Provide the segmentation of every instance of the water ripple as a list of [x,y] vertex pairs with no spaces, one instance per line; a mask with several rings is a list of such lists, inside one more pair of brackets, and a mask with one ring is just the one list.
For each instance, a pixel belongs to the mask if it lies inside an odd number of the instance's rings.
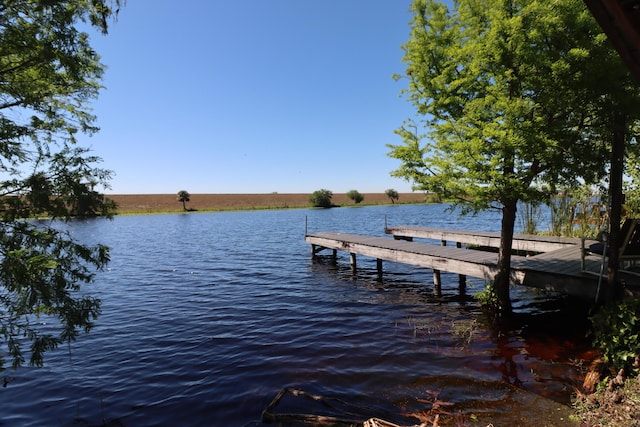
[[[49,353],[44,369],[22,368],[10,374],[16,379],[2,392],[3,409],[0,424],[33,426],[55,424],[187,425],[256,425],[262,410],[282,387],[292,387],[353,402],[404,423],[408,412],[424,410],[431,393],[436,391],[462,414],[488,415],[490,420],[511,420],[513,409],[532,404],[545,405],[518,392],[525,389],[566,403],[571,382],[578,375],[568,359],[586,356],[589,346],[571,336],[573,346],[566,346],[567,336],[532,327],[531,313],[557,312],[546,295],[523,290],[514,291],[514,304],[524,313],[521,322],[506,333],[487,322],[473,300],[457,297],[457,276],[444,274],[444,299],[432,295],[432,273],[428,270],[385,262],[383,281],[377,279],[375,260],[362,259],[358,273],[354,276],[344,258],[335,265],[328,261],[311,262],[310,249],[303,239],[305,216],[312,231],[333,230],[383,236],[385,214],[391,224],[414,224],[438,227],[479,228],[495,227],[495,217],[485,217],[462,221],[439,205],[345,209],[242,212],[117,218],[111,222],[100,220],[73,223],[70,230],[78,239],[91,243],[100,241],[112,246],[112,263],[86,291],[103,299],[103,313],[94,329],[71,346]],[[483,281],[469,280],[470,293],[483,288]],[[461,338],[464,328],[474,328],[469,342]]]

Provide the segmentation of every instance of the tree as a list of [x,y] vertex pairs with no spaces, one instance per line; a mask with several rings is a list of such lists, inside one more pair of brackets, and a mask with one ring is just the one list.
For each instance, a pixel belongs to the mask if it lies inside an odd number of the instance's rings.
[[[98,130],[88,104],[98,95],[104,67],[90,45],[88,35],[78,30],[78,25],[87,22],[106,35],[109,21],[117,15],[120,4],[117,0],[36,1],[16,0],[3,2],[0,8],[0,344],[7,350],[0,352],[0,370],[8,363],[15,368],[26,362],[40,366],[45,352],[65,342],[72,342],[81,331],[89,332],[100,312],[100,300],[79,292],[81,284],[92,282],[96,270],[102,269],[109,260],[109,249],[102,245],[89,246],[76,242],[53,221],[98,214],[109,216],[114,205],[95,190],[96,185],[107,188],[111,172],[95,167],[100,158],[89,155],[87,149],[75,146],[78,132],[90,134]],[[21,220],[44,215],[53,219],[47,222]],[[43,329],[45,322],[56,327]]]
[[359,192],[356,190],[351,190],[346,193],[347,197],[355,202],[355,204],[358,204],[364,200],[364,196]]
[[314,192],[309,197],[309,202],[315,207],[319,207],[328,208],[332,207],[332,198],[333,194],[330,190],[322,189]]
[[498,273],[493,284],[501,312],[511,312],[509,291],[512,242],[518,202],[539,203],[548,200],[558,185],[570,185],[582,180],[587,183],[599,181],[604,175],[611,147],[604,135],[610,134],[616,104],[628,106],[638,95],[632,89],[630,76],[582,2],[575,0],[560,0],[552,2],[533,0],[454,1],[452,11],[443,3],[431,0],[415,0],[412,6],[413,14],[411,37],[404,47],[409,87],[405,92],[422,118],[420,124],[408,120],[397,132],[403,140],[403,145],[390,145],[390,156],[401,160],[402,166],[392,174],[410,180],[417,189],[432,191],[457,199],[463,213],[496,208],[502,212],[501,237],[498,260]]
[[397,191],[394,189],[387,189],[385,192],[386,196],[391,200],[392,204],[396,204],[394,203],[399,199],[399,195]]
[[190,201],[190,195],[187,191],[183,190],[180,190],[177,195],[177,200],[183,204],[183,210],[187,212],[186,203]]

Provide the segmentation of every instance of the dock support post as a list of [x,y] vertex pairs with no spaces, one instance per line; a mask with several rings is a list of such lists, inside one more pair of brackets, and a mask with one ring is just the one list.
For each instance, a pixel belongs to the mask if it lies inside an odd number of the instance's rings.
[[462,296],[466,295],[466,275],[462,274],[460,274],[459,277],[459,292],[460,296]]
[[435,270],[434,268],[433,272],[434,284],[434,295],[437,297],[441,297],[442,294],[441,289],[442,285],[441,284],[441,274],[440,270]]
[[311,249],[312,259],[316,260],[315,259],[317,258],[316,249],[316,245],[314,244],[311,245]]
[[[440,270],[438,270],[434,269],[433,274],[434,272],[434,295],[437,297],[441,297],[442,293],[442,289],[441,274]],[[445,240],[441,240],[441,246],[445,246],[447,245],[447,241]]]
[[376,262],[377,270],[378,280],[382,280],[383,269],[382,268],[382,259],[378,258],[377,257]]
[[[459,292],[460,296],[464,296],[466,293],[466,275],[462,274],[459,274]],[[461,248],[462,246],[461,242],[456,242],[456,248]]]
[[356,258],[356,254],[354,253],[350,253],[350,261],[352,272],[355,273],[356,271],[357,265]]

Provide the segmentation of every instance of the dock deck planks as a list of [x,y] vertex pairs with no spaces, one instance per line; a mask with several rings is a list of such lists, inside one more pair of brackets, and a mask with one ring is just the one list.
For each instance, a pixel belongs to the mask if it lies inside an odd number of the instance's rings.
[[[394,226],[385,228],[385,233],[390,234],[397,238],[421,238],[446,241],[458,242],[473,245],[499,248],[500,240],[500,232],[458,230],[412,226]],[[581,244],[581,239],[575,238],[553,236],[518,234],[514,234],[513,244],[512,249],[517,250],[531,252],[546,252],[579,245]]]
[[[489,280],[493,280],[497,272],[498,253],[448,246],[443,246],[389,238],[330,232],[306,234],[305,240],[310,243],[314,254],[321,248],[332,249],[379,259],[430,268],[436,271],[442,271]],[[539,288],[584,298],[594,299],[598,291],[598,275],[582,272],[580,239],[547,239],[542,236],[530,236],[542,238],[538,241],[551,241],[555,248],[531,257],[512,256],[512,269],[511,280],[515,284]],[[459,241],[454,238],[462,236],[468,242],[476,242],[485,237],[496,238],[490,233],[455,230],[432,229],[446,232],[438,235],[437,240]],[[601,258],[593,256],[585,258],[586,268],[594,273],[599,271]],[[519,234],[519,240],[525,241],[529,236]]]

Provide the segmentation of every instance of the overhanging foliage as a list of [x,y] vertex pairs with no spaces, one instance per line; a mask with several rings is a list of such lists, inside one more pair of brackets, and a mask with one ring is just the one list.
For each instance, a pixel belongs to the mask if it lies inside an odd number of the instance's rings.
[[[87,149],[75,146],[78,133],[90,134],[98,130],[88,103],[98,95],[104,68],[89,42],[89,35],[77,29],[80,22],[87,22],[106,34],[108,20],[115,16],[120,5],[118,0],[41,1],[17,0],[0,4],[0,342],[6,351],[0,351],[0,369],[8,362],[15,368],[26,361],[42,366],[44,352],[66,341],[73,341],[80,331],[89,331],[100,311],[100,300],[79,293],[81,283],[91,283],[96,270],[103,268],[109,259],[107,248],[101,245],[91,247],[77,243],[67,234],[59,230],[56,221],[79,216],[109,215],[113,205],[97,191],[95,187],[106,187],[111,173],[94,165],[101,160],[89,154]],[[55,327],[44,327],[40,317],[54,320]],[[25,218],[46,217],[48,221],[32,221]]]

